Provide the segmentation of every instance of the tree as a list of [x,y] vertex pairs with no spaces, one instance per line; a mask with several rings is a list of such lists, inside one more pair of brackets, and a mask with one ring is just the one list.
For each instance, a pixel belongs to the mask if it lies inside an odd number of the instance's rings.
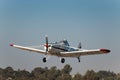
[[3,80],[3,70],[4,69],[0,68],[0,80]]
[[78,73],[76,74],[75,74],[72,80],[83,80],[82,75]]
[[14,76],[14,71],[12,67],[6,67],[4,70],[3,76],[6,78],[11,77],[13,78]]
[[84,80],[96,80],[97,78],[96,73],[92,70],[88,71],[90,70],[88,70],[85,75],[84,78]]
[[[38,67],[34,69],[31,74],[33,76],[36,78],[40,78],[41,76],[42,74],[42,77],[45,72],[45,69],[41,68],[42,67]],[[45,76],[44,75],[44,77],[45,77]]]
[[108,71],[100,71],[96,73],[102,78],[106,78],[113,77],[113,78],[117,75],[115,73]]
[[61,71],[59,70],[54,66],[52,67],[51,68],[48,72],[48,79],[52,80],[56,80],[58,76],[62,75],[61,74]]
[[62,70],[62,74],[70,74],[71,70],[72,72],[72,67],[68,64],[66,64]]
[[67,74],[63,74],[56,79],[58,80],[71,80],[72,79],[71,75]]
[[118,79],[116,80],[120,80],[120,73],[118,73],[116,77]]
[[30,72],[26,71],[27,70],[22,70],[18,69],[18,71],[14,71],[14,77],[15,75],[14,80],[29,80],[30,76]]
[[108,71],[102,71],[96,72],[92,70],[88,70],[83,77],[80,73],[78,73],[73,76],[72,77],[70,73],[72,69],[70,65],[69,66],[68,64],[64,66],[63,69],[58,69],[56,68],[58,67],[54,66],[49,69],[47,67],[43,68],[39,67],[35,68],[30,72],[25,70],[21,70],[19,69],[16,71],[15,69],[14,71],[12,67],[7,67],[4,69],[0,68],[0,80],[6,80],[10,79],[17,80],[103,80],[101,79],[108,80],[120,80],[120,74],[116,74],[112,72]]
[[94,75],[94,80],[100,80],[102,78],[97,74]]

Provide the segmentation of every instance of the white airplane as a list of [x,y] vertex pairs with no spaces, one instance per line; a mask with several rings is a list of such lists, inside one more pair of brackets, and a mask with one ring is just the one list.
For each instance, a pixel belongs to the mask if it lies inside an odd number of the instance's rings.
[[[73,47],[70,46],[67,40],[63,40],[59,42],[52,43],[48,43],[48,38],[46,35],[45,40],[46,38],[46,44],[42,45],[44,46],[44,50],[36,48],[31,47],[27,47],[11,44],[10,45],[10,46],[24,50],[30,51],[33,52],[41,53],[47,55],[55,56],[60,57],[61,64],[62,63],[66,62],[65,61],[65,57],[76,57],[80,63],[80,56],[88,55],[103,54],[109,53],[111,51],[108,49],[102,49],[104,48],[100,49],[95,49],[89,50],[81,49],[81,44],[80,42],[77,48]],[[43,60],[43,62],[46,62],[47,61],[47,57],[44,57]]]

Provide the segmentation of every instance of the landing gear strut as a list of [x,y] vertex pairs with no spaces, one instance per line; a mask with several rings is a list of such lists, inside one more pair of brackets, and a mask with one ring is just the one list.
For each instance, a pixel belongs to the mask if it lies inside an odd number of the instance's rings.
[[76,57],[78,58],[78,62],[80,62],[80,57]]

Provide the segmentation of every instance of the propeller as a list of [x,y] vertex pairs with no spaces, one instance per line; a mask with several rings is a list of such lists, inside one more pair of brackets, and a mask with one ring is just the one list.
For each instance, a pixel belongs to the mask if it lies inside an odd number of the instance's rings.
[[81,43],[81,41],[78,45],[78,48],[81,49],[82,48]]
[[48,52],[48,46],[49,48],[48,41],[48,36],[46,34],[45,38],[46,42],[45,46],[46,48],[46,52]]

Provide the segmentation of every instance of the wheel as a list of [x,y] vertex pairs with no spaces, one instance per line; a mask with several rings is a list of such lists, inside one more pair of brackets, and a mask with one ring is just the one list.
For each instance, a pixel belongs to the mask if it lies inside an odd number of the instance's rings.
[[64,63],[65,61],[65,59],[63,57],[61,60],[61,63]]
[[44,64],[46,61],[47,61],[45,56],[43,59]]

